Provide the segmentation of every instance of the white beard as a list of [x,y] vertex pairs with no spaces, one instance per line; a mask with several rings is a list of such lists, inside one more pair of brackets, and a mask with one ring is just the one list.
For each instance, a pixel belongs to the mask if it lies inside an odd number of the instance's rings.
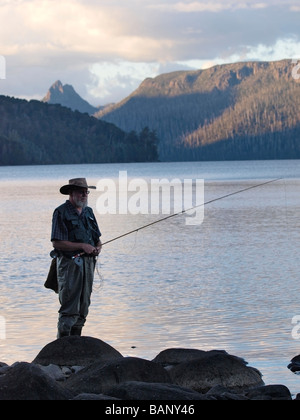
[[77,200],[73,197],[74,202],[77,208],[81,208],[83,209],[87,207],[88,206],[88,202],[87,200],[83,202],[84,201]]

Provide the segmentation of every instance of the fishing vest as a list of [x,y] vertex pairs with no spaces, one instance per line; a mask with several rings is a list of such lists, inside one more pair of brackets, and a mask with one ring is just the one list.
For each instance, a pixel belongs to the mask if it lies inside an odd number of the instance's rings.
[[87,206],[83,211],[85,212],[81,215],[78,215],[77,212],[71,212],[68,207],[66,203],[57,208],[62,220],[66,226],[68,231],[68,239],[70,242],[90,244],[90,245],[95,246],[97,245],[99,241],[98,226],[95,217],[91,208]]

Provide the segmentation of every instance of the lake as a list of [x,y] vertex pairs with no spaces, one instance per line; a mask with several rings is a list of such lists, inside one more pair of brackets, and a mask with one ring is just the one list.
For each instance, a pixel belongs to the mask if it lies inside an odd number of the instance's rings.
[[[105,246],[99,261],[90,311],[84,334],[102,339],[125,355],[152,359],[162,350],[173,347],[196,348],[204,350],[223,349],[230,353],[244,358],[263,373],[265,384],[283,383],[294,393],[300,392],[300,377],[293,374],[287,369],[289,360],[300,353],[300,328],[292,324],[293,317],[300,316],[299,289],[300,264],[298,255],[300,224],[300,160],[284,161],[207,162],[136,164],[36,166],[24,167],[0,167],[1,206],[0,212],[1,250],[0,281],[0,361],[10,364],[16,361],[32,361],[41,348],[56,338],[57,312],[59,308],[57,295],[43,287],[51,261],[49,255],[52,248],[50,240],[52,215],[55,208],[65,201],[58,189],[72,178],[85,176],[91,186],[105,177],[118,183],[120,171],[127,171],[128,179],[143,179],[150,185],[151,179],[204,179],[205,202],[278,178],[283,179],[205,205],[203,224],[187,226],[185,215],[175,217]],[[146,214],[98,214],[96,210],[101,192],[92,191],[88,202],[95,210],[104,242],[165,216]]]

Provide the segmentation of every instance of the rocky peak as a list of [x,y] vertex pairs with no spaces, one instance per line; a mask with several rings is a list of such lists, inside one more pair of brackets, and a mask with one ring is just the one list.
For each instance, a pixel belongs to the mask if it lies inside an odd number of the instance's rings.
[[70,108],[74,111],[78,111],[84,113],[93,114],[99,109],[92,106],[79,95],[75,90],[72,85],[63,85],[61,81],[57,80],[49,89],[46,95],[42,101],[51,104],[59,104],[66,107]]

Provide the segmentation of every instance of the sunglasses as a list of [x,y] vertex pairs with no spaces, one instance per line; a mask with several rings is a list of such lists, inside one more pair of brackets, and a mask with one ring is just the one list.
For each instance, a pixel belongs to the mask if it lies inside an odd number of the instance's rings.
[[82,190],[74,190],[75,193],[82,196],[89,195],[90,193],[90,191]]

